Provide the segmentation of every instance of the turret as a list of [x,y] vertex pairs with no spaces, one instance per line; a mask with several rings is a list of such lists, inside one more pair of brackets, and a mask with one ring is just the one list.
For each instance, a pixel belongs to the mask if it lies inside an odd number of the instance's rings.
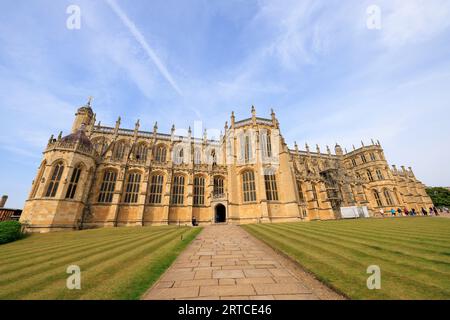
[[75,117],[72,128],[72,133],[74,133],[78,131],[82,126],[83,125],[87,126],[91,125],[92,121],[93,121],[94,115],[93,111],[91,107],[92,97],[89,97],[88,102],[83,106],[78,109],[76,115],[75,113]]
[[335,153],[337,156],[341,156],[343,155],[343,151],[340,145],[336,143],[335,148]]

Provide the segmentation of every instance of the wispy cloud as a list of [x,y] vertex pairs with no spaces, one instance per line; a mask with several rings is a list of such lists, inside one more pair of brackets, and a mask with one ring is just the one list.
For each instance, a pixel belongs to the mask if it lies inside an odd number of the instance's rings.
[[155,52],[149,45],[144,37],[134,22],[131,21],[125,13],[115,1],[116,0],[106,0],[107,3],[128,29],[135,39],[141,46],[149,57],[154,63],[165,79],[170,83],[173,88],[178,94],[183,95],[180,89],[169,72],[166,67],[160,59]]

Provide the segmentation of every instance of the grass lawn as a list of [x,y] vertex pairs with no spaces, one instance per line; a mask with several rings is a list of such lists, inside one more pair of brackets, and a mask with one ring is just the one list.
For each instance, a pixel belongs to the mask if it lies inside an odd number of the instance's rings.
[[[316,275],[316,277],[353,299],[450,299],[450,219],[438,218],[415,217],[411,218],[369,219],[302,223],[264,224],[243,226],[248,232],[296,260],[307,270]],[[366,284],[367,278],[371,275],[366,273],[369,265],[378,265],[381,269],[381,290],[369,290]]]
[[[45,234],[33,234],[22,240],[0,246],[0,299],[138,299],[159,277],[171,264],[177,256],[200,231],[200,228],[164,226],[160,227],[138,227],[110,228],[72,232],[65,232]],[[65,271],[69,265],[78,265],[81,269],[81,290],[70,290],[66,288],[66,281],[69,276]]]

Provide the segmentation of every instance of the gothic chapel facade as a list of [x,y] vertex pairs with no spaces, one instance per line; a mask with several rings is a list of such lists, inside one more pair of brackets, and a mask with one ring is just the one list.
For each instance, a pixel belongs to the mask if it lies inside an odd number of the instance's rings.
[[329,148],[323,153],[318,147],[312,152],[306,144],[306,150],[289,149],[279,131],[279,124],[273,111],[269,119],[257,117],[254,107],[250,118],[236,122],[233,112],[230,124],[225,124],[224,133],[219,139],[193,138],[190,129],[186,136],[177,136],[173,126],[170,134],[158,132],[156,123],[152,132],[140,131],[139,120],[133,130],[120,128],[120,117],[113,128],[97,124],[90,102],[77,110],[71,133],[64,137],[50,138],[21,217],[30,231],[41,232],[101,227],[190,224],[194,216],[200,224],[229,223],[237,224],[340,219],[340,207],[355,206],[366,206],[371,215],[376,215],[382,207],[385,211],[404,207],[419,210],[433,205],[423,185],[415,176],[411,169],[389,167],[379,141],[344,153],[339,145],[335,146],[333,154]]

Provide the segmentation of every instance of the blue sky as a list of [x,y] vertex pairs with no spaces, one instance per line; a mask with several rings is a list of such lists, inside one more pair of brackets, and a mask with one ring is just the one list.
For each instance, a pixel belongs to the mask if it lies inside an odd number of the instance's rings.
[[[201,119],[206,128],[221,129],[233,109],[238,119],[248,117],[253,103],[259,116],[268,117],[272,107],[276,110],[286,142],[292,147],[296,140],[301,147],[306,141],[313,146],[318,143],[322,149],[337,142],[350,150],[362,140],[379,139],[391,164],[412,166],[417,176],[428,185],[450,185],[449,159],[450,75],[450,2],[446,0],[314,0],[279,1],[249,0],[130,1],[116,0],[57,1],[51,0],[3,0],[0,5],[0,153],[0,194],[9,194],[8,207],[22,207],[41,159],[41,154],[50,135],[70,131],[75,110],[92,95],[97,119],[111,126],[120,114],[124,127],[132,128],[139,117],[142,130],[152,130],[154,121],[158,121],[160,130],[168,132],[173,122],[179,128],[186,128]],[[81,29],[72,31],[66,28],[67,6],[75,4],[81,8]],[[381,30],[371,30],[366,27],[367,8],[374,4],[381,8]]]

